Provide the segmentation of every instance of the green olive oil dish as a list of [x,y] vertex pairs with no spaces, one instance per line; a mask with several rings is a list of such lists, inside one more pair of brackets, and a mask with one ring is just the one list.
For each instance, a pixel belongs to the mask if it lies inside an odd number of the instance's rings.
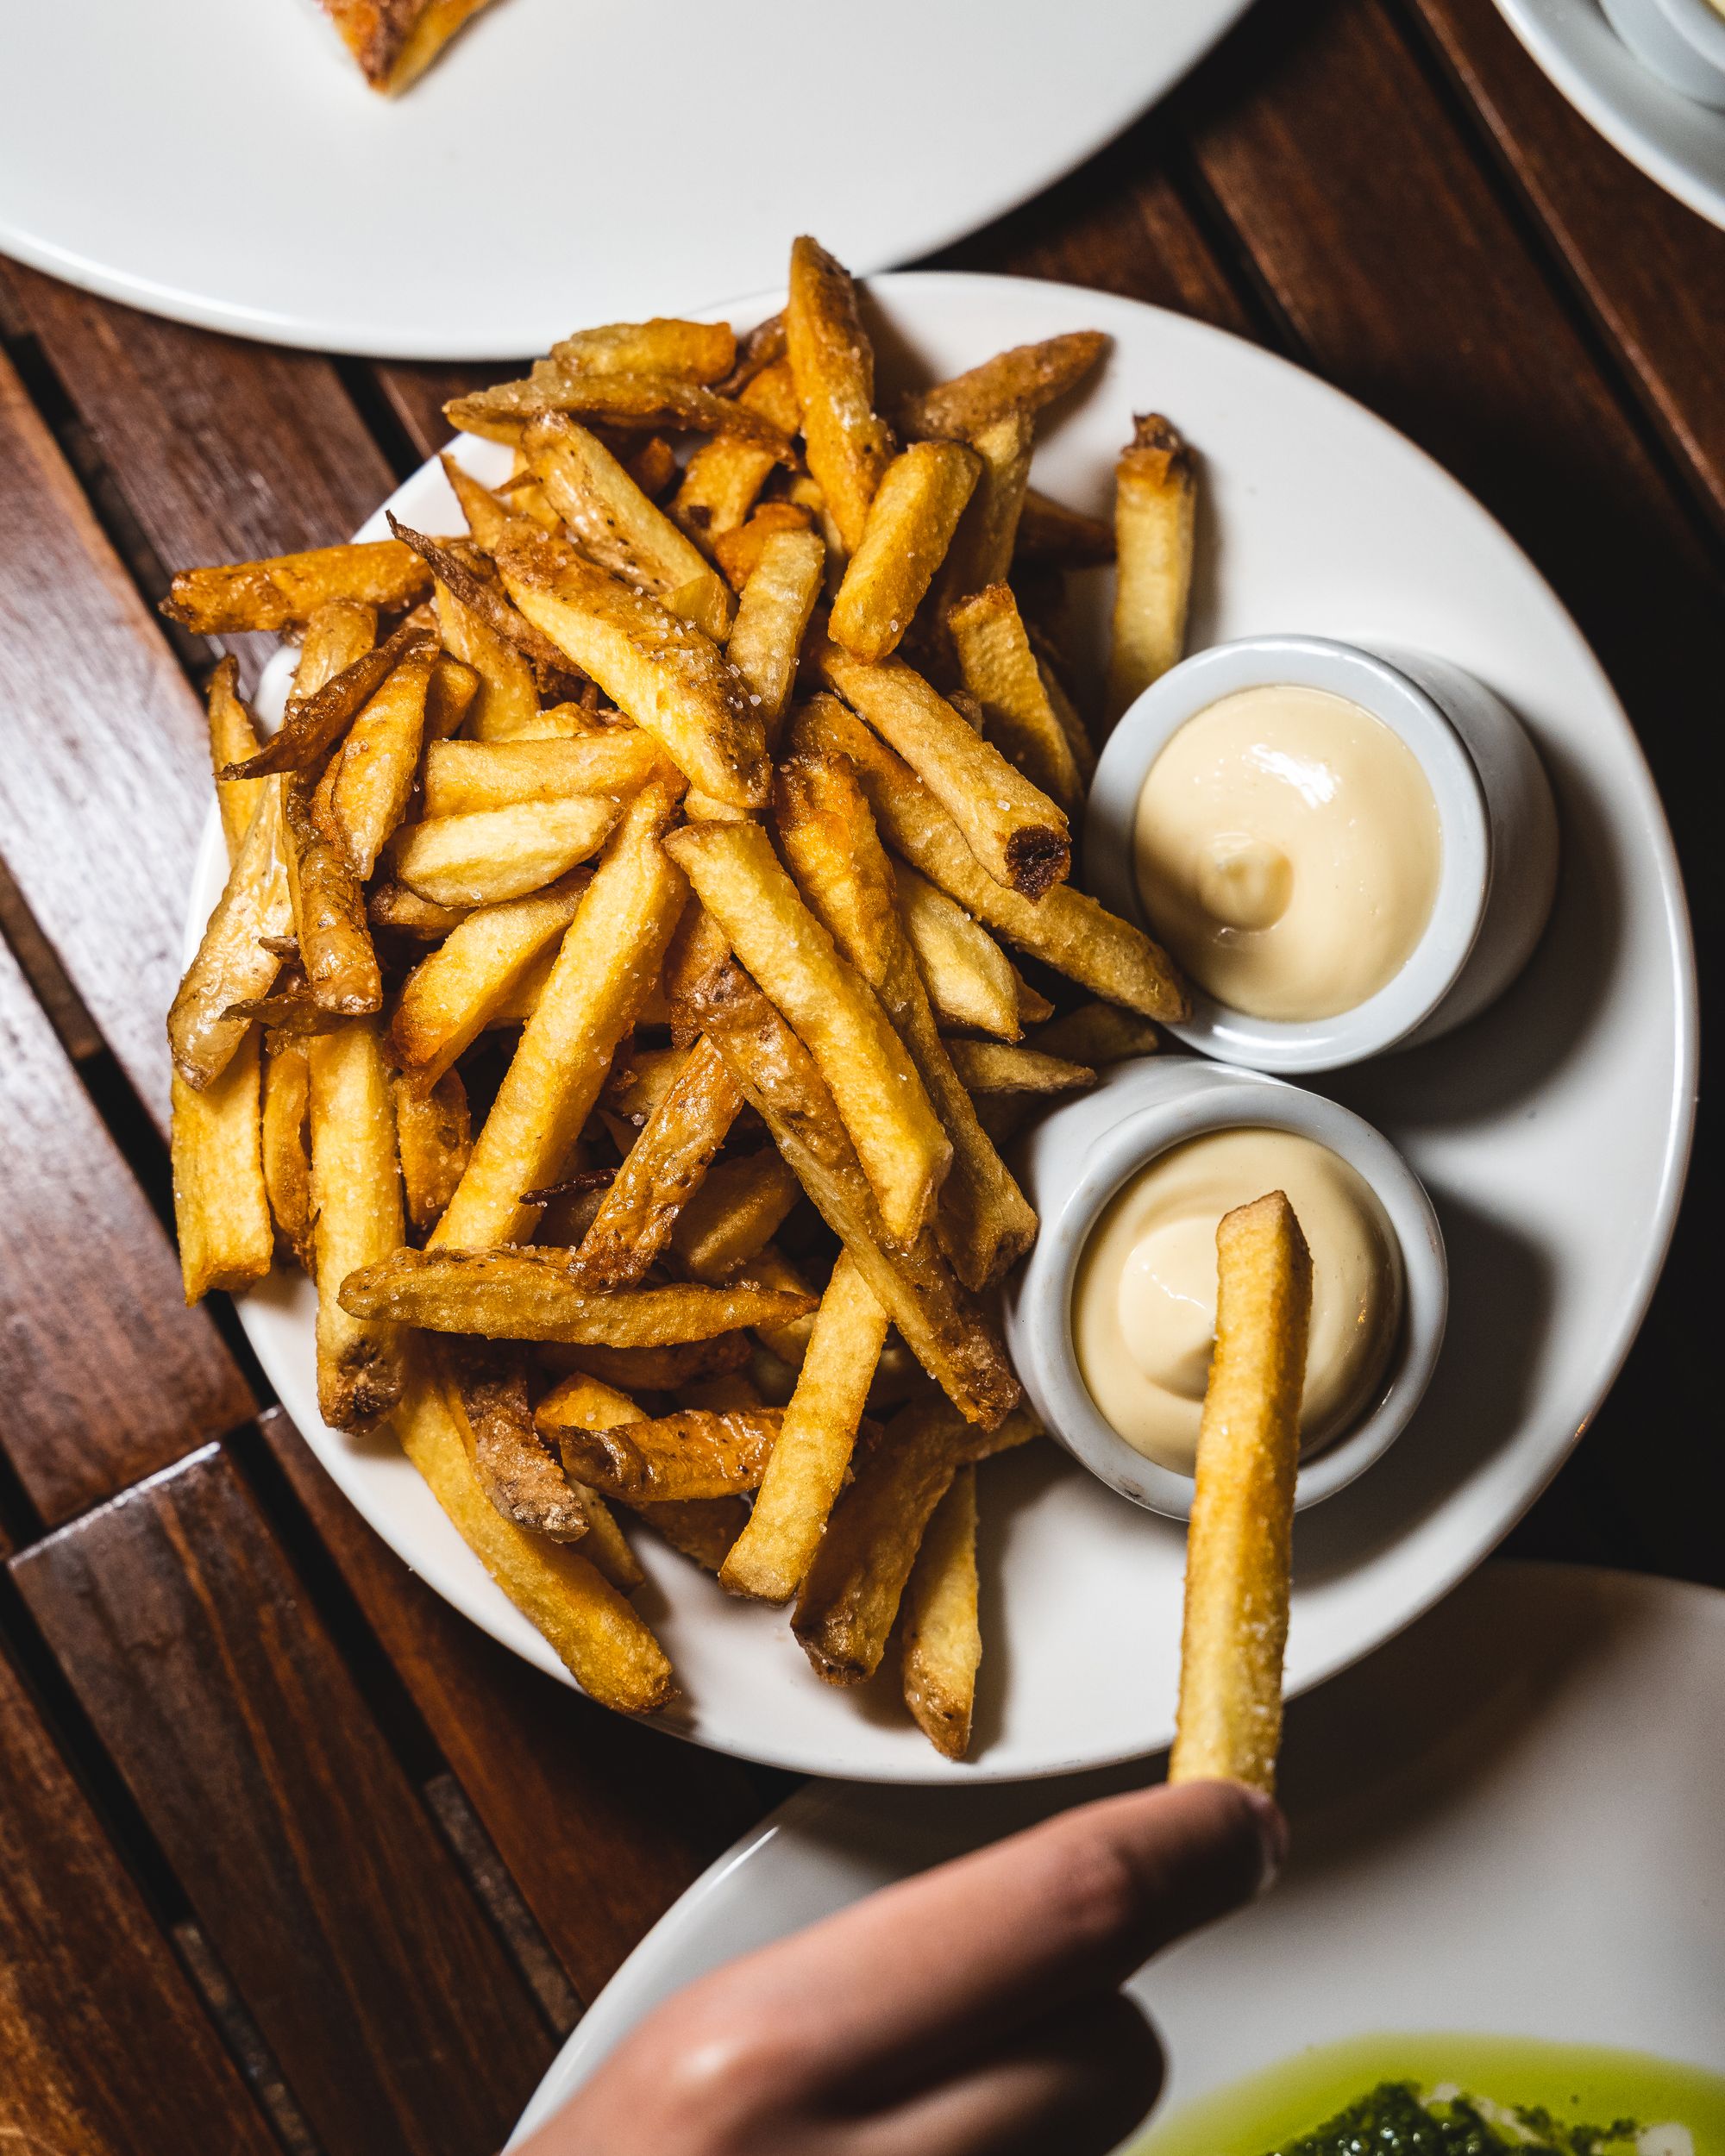
[[1725,2156],[1725,2076],[1640,2053],[1492,2037],[1397,2034],[1364,2037],[1307,2051],[1173,2110],[1134,2146],[1131,2156]]

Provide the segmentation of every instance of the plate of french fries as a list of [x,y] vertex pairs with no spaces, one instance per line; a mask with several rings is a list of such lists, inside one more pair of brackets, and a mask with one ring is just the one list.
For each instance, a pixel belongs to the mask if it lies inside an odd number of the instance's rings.
[[187,975],[173,1008],[176,1199],[189,1293],[230,1289],[263,1365],[322,1463],[376,1531],[439,1592],[507,1645],[609,1707],[743,1757],[864,1780],[1019,1779],[1143,1756],[1175,1735],[1186,1537],[1090,1479],[1036,1425],[1000,1341],[996,1300],[1038,1227],[1012,1173],[1013,1142],[1042,1108],[1158,1043],[1184,992],[1158,948],[1088,897],[1070,841],[1107,720],[1186,648],[1286,628],[1437,649],[1505,695],[1535,735],[1565,803],[1569,877],[1540,955],[1513,997],[1453,1040],[1338,1075],[1334,1089],[1401,1144],[1437,1200],[1452,1259],[1450,1341],[1427,1400],[1390,1457],[1300,1521],[1291,1561],[1263,1476],[1263,1576],[1224,1584],[1208,1662],[1260,1718],[1281,1689],[1230,1648],[1242,1595],[1282,1598],[1289,1692],[1306,1689],[1396,1631],[1477,1561],[1552,1472],[1610,1381],[1653,1286],[1682,1175],[1694,1050],[1687,926],[1663,819],[1627,723],[1578,633],[1524,556],[1469,496],[1389,428],[1287,363],[1202,325],[1100,294],[1018,280],[916,273],[856,283],[823,247],[796,241],[787,288],[730,308],[571,331],[523,377],[449,407],[457,436],[346,546],[179,575],[166,610],[193,631],[283,636],[251,699],[224,659],[209,688],[217,795],[192,895]]

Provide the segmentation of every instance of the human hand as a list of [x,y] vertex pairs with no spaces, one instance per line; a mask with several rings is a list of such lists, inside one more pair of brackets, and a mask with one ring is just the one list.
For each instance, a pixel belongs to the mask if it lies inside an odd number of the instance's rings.
[[1098,1802],[882,1892],[802,1933],[720,1969],[670,1999],[626,2039],[521,2156],[1102,2156],[1145,2115],[1161,2087],[1164,2064],[1153,2031],[1118,1987],[1159,1947],[1248,1901],[1274,1871],[1286,1843],[1281,1814],[1268,1799],[1231,1782],[1195,1782]]

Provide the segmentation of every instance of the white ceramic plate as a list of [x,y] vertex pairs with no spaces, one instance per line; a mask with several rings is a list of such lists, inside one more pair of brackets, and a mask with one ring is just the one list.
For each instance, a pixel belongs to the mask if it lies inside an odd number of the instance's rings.
[[782,278],[789,235],[812,230],[859,273],[913,259],[1006,212],[1081,162],[1167,91],[1243,12],[1246,0],[1072,0],[1056,18],[1032,0],[882,0],[851,12],[806,0],[659,0],[652,9],[599,0],[497,0],[400,101],[374,95],[311,0],[0,0],[7,114],[0,135],[0,252],[127,304],[204,326],[292,345],[407,358],[482,359],[537,354],[577,324],[726,299]]
[[1496,0],[1501,11],[1521,42],[1564,97],[1621,153],[1654,181],[1715,224],[1725,228],[1725,114],[1686,99],[1645,67],[1615,34],[1596,0]]
[[[1450,1331],[1432,1393],[1389,1456],[1352,1487],[1302,1517],[1288,1675],[1298,1692],[1370,1651],[1450,1589],[1498,1539],[1555,1470],[1609,1387],[1643,1312],[1664,1252],[1685,1162],[1694,1088],[1693,959],[1666,824],[1632,733],[1598,666],[1557,599],[1498,525],[1431,461],[1352,402],[1270,354],[1201,324],[1113,298],[1020,280],[921,274],[875,280],[883,372],[917,360],[939,377],[1005,346],[1081,325],[1110,332],[1113,352],[1090,394],[1049,429],[1037,479],[1073,505],[1101,511],[1134,408],[1169,411],[1203,453],[1205,496],[1193,642],[1286,629],[1434,650],[1472,669],[1522,715],[1556,782],[1567,851],[1553,922],[1529,972],[1491,1014],[1431,1048],[1339,1075],[1332,1089],[1402,1145],[1437,1203],[1451,1259]],[[903,1715],[888,1675],[859,1692],[816,1683],[781,1615],[736,1600],[643,1535],[644,1613],[662,1633],[685,1690],[663,1724],[715,1748],[817,1774],[889,1781],[1013,1779],[1095,1766],[1155,1752],[1171,1738],[1184,1548],[1179,1528],[1130,1506],[1043,1445],[984,1470],[982,1564],[986,1645],[972,1763],[943,1762]],[[361,1444],[325,1430],[315,1412],[311,1288],[284,1274],[241,1302],[243,1321],[286,1407],[351,1501],[410,1564],[493,1635],[555,1674],[552,1652],[492,1585],[387,1437]],[[421,530],[461,529],[440,470],[429,465],[392,498],[399,515]],[[191,913],[201,924],[220,888],[220,840],[212,812]],[[469,442],[474,469],[499,473],[505,453]],[[749,319],[778,304],[769,293],[741,311]]]
[[[1377,2034],[1454,2032],[1632,2049],[1717,2071],[1725,2057],[1725,1813],[1716,1798],[1725,1764],[1725,1595],[1666,1582],[1565,1567],[1495,1564],[1395,1645],[1289,1712],[1281,1782],[1295,1833],[1293,1859],[1272,1896],[1154,1962],[1131,1987],[1160,2028],[1172,2065],[1161,2115],[1306,2048]],[[645,1938],[586,2015],[527,2108],[517,2134],[542,2124],[631,2028],[670,1993],[721,1963],[845,1907],[873,1890],[1129,1781],[1120,1775],[1029,1789],[962,1795],[832,1788],[801,1791],[708,1871]]]

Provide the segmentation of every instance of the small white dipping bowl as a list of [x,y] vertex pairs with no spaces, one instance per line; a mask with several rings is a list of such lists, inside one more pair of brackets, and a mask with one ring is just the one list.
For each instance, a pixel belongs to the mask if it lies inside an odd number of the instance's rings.
[[1603,10],[1616,34],[1641,64],[1666,84],[1695,102],[1716,109],[1725,109],[1725,18],[1705,0],[1603,0]]
[[1195,1487],[1190,1478],[1150,1460],[1125,1442],[1096,1408],[1077,1362],[1070,1317],[1074,1283],[1082,1249],[1101,1215],[1119,1190],[1147,1163],[1188,1138],[1241,1127],[1286,1130],[1322,1144],[1352,1166],[1377,1196],[1399,1247],[1403,1272],[1402,1322],[1374,1399],[1360,1417],[1299,1468],[1295,1509],[1311,1506],[1351,1482],[1382,1456],[1409,1420],[1433,1375],[1446,1326],[1449,1281],[1441,1232],[1427,1192],[1397,1150],[1366,1121],[1333,1101],[1257,1072],[1226,1069],[1194,1056],[1169,1056],[1137,1059],[1117,1067],[1100,1087],[1050,1114],[1022,1140],[1013,1164],[1043,1225],[1027,1263],[1006,1286],[1005,1333],[1014,1367],[1050,1432],[1101,1480],[1135,1502],[1172,1519],[1189,1516]]
[[1458,668],[1427,655],[1295,635],[1262,635],[1210,648],[1180,662],[1128,707],[1107,741],[1091,787],[1083,833],[1083,881],[1107,906],[1151,931],[1134,871],[1134,825],[1141,788],[1162,750],[1189,718],[1235,691],[1280,684],[1321,689],[1355,702],[1389,727],[1415,755],[1435,799],[1443,847],[1439,886],[1428,926],[1406,962],[1384,987],[1355,1007],[1325,1018],[1298,1022],[1253,1017],[1220,1004],[1193,985],[1193,1018],[1170,1029],[1189,1045],[1226,1062],[1283,1073],[1325,1071],[1440,1035],[1477,1014],[1507,987],[1528,959],[1548,917],[1556,883],[1559,829],[1549,783],[1526,731],[1500,699]]

